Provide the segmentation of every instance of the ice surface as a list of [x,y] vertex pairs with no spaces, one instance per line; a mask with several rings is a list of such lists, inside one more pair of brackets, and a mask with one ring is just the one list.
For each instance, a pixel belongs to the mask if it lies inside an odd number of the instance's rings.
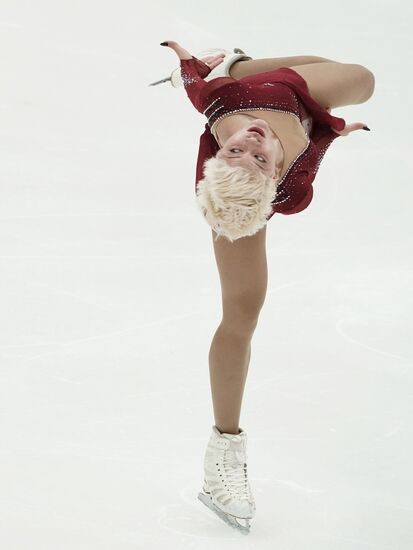
[[[411,5],[399,0],[392,3],[319,1],[292,7],[271,2],[210,3],[162,2],[35,1],[3,0],[0,8],[0,543],[7,550],[73,550],[186,549],[237,548],[305,550],[406,550],[413,545],[412,420],[412,154],[410,99]],[[194,184],[196,153],[205,118],[195,111],[182,90],[147,84],[168,75],[178,65],[173,53],[158,43],[173,38],[194,53],[209,47],[241,48],[254,58],[314,54],[367,67],[376,75],[376,94],[364,104],[337,109],[333,114],[368,124],[372,132],[356,132],[333,143],[320,168],[312,204],[300,215],[272,217],[267,229],[268,291],[254,339],[241,419],[248,436],[249,475],[258,510],[245,539],[209,512],[196,498],[203,480],[203,457],[213,420],[208,368],[208,349],[221,316],[221,295],[210,230],[195,207]]]

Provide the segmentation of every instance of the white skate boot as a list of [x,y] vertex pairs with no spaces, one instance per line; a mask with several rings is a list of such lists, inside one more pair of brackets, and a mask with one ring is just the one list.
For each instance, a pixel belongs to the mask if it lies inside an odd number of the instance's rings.
[[[245,534],[249,534],[250,526],[249,520],[255,515],[256,507],[247,476],[247,456],[246,451],[247,435],[245,431],[240,428],[240,434],[221,433],[214,425],[212,431],[205,454],[204,465],[204,480],[203,493],[198,493],[198,498],[209,508],[227,523]],[[238,519],[245,520],[239,523]]]

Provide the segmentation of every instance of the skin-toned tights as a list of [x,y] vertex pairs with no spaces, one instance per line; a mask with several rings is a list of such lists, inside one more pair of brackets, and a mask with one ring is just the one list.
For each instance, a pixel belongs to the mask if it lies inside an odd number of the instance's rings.
[[[238,434],[242,401],[251,355],[251,342],[257,323],[260,310],[264,302],[267,283],[267,266],[265,250],[265,229],[254,236],[240,239],[232,244],[220,239],[213,244],[221,281],[223,310],[223,318],[213,337],[209,353],[209,368],[215,423],[220,432]],[[263,59],[235,63],[229,73],[235,78],[276,69],[280,67],[326,62],[331,62],[331,60],[312,56],[295,56],[284,58]]]

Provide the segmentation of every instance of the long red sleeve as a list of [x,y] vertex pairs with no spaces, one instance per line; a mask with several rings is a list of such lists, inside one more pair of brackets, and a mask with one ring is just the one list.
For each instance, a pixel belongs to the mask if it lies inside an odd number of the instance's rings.
[[205,124],[205,129],[203,133],[200,137],[199,144],[198,156],[197,161],[196,170],[195,191],[198,192],[198,183],[203,177],[203,168],[204,162],[213,157],[214,157],[219,150],[219,146],[214,137],[210,132],[208,124]]
[[212,71],[205,63],[193,56],[191,59],[181,60],[180,64],[181,68],[181,76],[188,97],[196,109],[200,112],[202,112],[200,101],[200,95],[206,83],[203,79]]
[[[319,167],[322,160],[327,150],[333,141],[341,135],[338,134],[328,126],[317,126],[314,131],[311,138],[316,150],[316,154],[317,156],[316,161],[311,170],[313,178],[314,179]],[[343,128],[337,128],[341,130],[344,128],[346,122],[342,121],[344,122]],[[343,120],[342,118],[337,120]]]

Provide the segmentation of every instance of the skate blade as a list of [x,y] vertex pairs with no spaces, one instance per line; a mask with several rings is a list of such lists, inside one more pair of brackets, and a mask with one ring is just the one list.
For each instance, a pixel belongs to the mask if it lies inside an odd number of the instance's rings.
[[166,82],[171,81],[171,77],[167,77],[162,79],[158,81],[156,81],[154,82],[149,84],[149,86],[153,86]]
[[213,504],[211,497],[203,493],[198,493],[198,499],[211,510],[226,523],[239,531],[243,534],[247,535],[250,531],[250,526],[249,519],[244,519],[245,525],[239,522],[236,517],[225,513]]

